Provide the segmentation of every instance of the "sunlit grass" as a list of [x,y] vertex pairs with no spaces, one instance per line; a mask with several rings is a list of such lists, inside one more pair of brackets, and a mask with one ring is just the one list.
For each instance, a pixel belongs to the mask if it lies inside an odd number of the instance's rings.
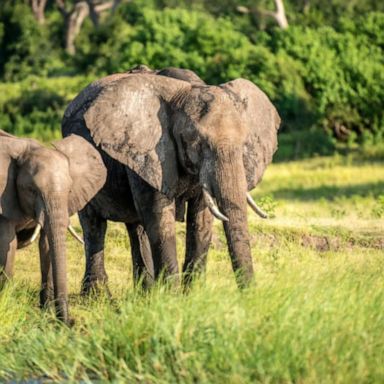
[[[249,213],[256,276],[254,286],[243,292],[237,291],[220,223],[216,223],[214,240],[210,251],[206,282],[198,281],[189,294],[157,288],[145,297],[133,292],[131,263],[127,236],[123,225],[111,224],[108,229],[106,266],[114,300],[84,300],[79,295],[84,261],[81,246],[68,237],[69,284],[71,313],[76,320],[75,326],[69,329],[57,323],[52,311],[41,312],[38,307],[39,271],[36,245],[18,252],[14,279],[0,295],[0,381],[20,379],[44,378],[91,381],[98,379],[105,381],[159,383],[181,382],[224,383],[270,382],[341,383],[384,382],[383,250],[379,245],[384,237],[384,219],[373,210],[383,192],[384,165],[349,162],[342,158],[323,158],[275,165],[269,168],[261,185],[253,194],[258,199],[271,193],[275,218],[264,221]],[[178,252],[182,262],[184,225],[178,225]],[[74,218],[72,223],[79,229],[78,219]],[[319,248],[312,239],[321,239]]]

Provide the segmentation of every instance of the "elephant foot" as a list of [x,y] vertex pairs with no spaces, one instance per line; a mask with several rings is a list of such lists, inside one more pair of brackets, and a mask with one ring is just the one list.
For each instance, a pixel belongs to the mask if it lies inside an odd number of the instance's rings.
[[89,276],[85,276],[82,283],[81,291],[81,295],[86,297],[89,296],[94,296],[98,297],[104,295],[111,300],[112,296],[108,287],[108,279],[105,275],[105,277],[97,278]]
[[199,271],[188,271],[183,273],[182,278],[182,285],[183,293],[189,293],[194,286],[199,283],[204,283],[206,275],[205,276],[205,271],[197,270]]
[[60,323],[65,325],[68,327],[73,327],[75,323],[75,320],[69,314],[68,308],[68,304],[67,300],[61,299],[59,299],[55,301],[56,312],[56,316]]
[[161,274],[157,282],[160,285],[165,289],[172,292],[179,292],[179,291],[181,287],[179,274],[169,274],[167,275]]
[[193,284],[200,275],[191,272],[187,272],[182,275],[182,285],[183,291],[184,293],[188,293],[191,289]]
[[154,278],[149,273],[145,272],[140,275],[136,276],[134,276],[134,283],[135,289],[142,292],[146,292],[150,291],[153,286],[154,286],[155,282]]
[[0,290],[2,290],[5,286],[10,279],[11,281],[12,276],[8,276],[2,268],[1,266],[0,268]]
[[48,307],[49,303],[53,301],[54,299],[54,294],[53,287],[43,287],[40,291],[40,307],[41,309],[45,309]]
[[0,292],[3,288],[4,289],[5,286],[7,282],[8,278],[0,272]]
[[67,317],[69,318],[63,323],[70,328],[72,328],[75,324],[75,319],[71,317]]

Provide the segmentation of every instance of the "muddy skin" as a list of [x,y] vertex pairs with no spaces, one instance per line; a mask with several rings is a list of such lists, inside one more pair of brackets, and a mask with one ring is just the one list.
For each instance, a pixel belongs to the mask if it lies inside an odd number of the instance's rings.
[[[258,184],[277,147],[277,132],[280,122],[278,113],[264,93],[252,83],[242,78],[217,86],[198,84],[164,76],[157,71],[145,72],[136,72],[112,75],[94,82],[82,91],[67,108],[62,125],[63,136],[74,133],[85,138],[100,151],[108,171],[107,183],[102,190],[89,204],[91,208],[80,215],[94,215],[101,222],[105,220],[121,221],[129,225],[142,225],[147,235],[152,255],[155,280],[163,276],[167,279],[178,274],[175,240],[175,219],[185,215],[176,211],[176,206],[183,211],[181,201],[188,201],[186,259],[183,269],[186,275],[183,279],[187,284],[192,280],[188,276],[203,268],[206,253],[211,236],[211,220],[205,208],[215,211],[211,204],[216,200],[223,217],[228,220],[224,225],[228,248],[238,284],[242,288],[252,283],[253,271],[250,251],[246,207],[246,193]],[[84,282],[105,281],[106,277],[103,263],[99,260],[104,258],[102,242],[93,250],[88,240],[86,247],[87,267]],[[148,247],[136,247],[133,263],[140,270],[145,263],[137,263],[138,248],[148,250]],[[103,231],[95,227],[92,231],[99,231],[103,237]],[[135,278],[143,273],[134,272]],[[85,225],[84,232],[91,232]],[[212,197],[207,203],[207,194]]]
[[41,229],[39,246],[42,281],[40,296],[40,306],[45,308],[50,300],[54,299],[57,318],[70,325],[72,322],[68,310],[66,265],[66,236],[69,223],[69,217],[84,206],[104,184],[106,177],[106,170],[99,154],[87,141],[77,136],[68,137],[55,143],[53,148],[48,148],[31,139],[20,139],[0,131],[0,162],[2,169],[0,180],[0,279],[2,284],[13,275],[13,266],[16,248],[20,248],[31,244],[30,237],[37,238],[39,229]]

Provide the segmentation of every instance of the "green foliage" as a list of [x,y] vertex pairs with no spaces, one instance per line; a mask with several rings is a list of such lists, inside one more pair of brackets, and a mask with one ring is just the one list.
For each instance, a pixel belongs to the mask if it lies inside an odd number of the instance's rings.
[[5,81],[16,80],[20,80],[29,75],[46,75],[52,67],[56,67],[58,58],[57,53],[51,41],[48,29],[39,26],[34,18],[28,5],[22,2],[16,2],[9,0],[4,0],[0,9],[0,73]]
[[[45,25],[38,25],[28,5],[20,0],[6,0],[0,11],[0,77],[7,81],[16,81],[35,75],[47,77],[79,74],[96,77],[119,71],[124,71],[138,64],[146,64],[153,68],[172,66],[190,68],[199,74],[207,83],[218,84],[239,77],[248,78],[260,86],[277,106],[283,122],[282,130],[291,132],[300,143],[313,136],[320,142],[310,140],[309,151],[323,154],[332,152],[335,147],[332,136],[352,147],[357,143],[375,146],[384,139],[384,112],[382,106],[384,98],[384,10],[380,2],[357,0],[331,0],[326,8],[321,0],[314,0],[310,2],[284,0],[290,26],[286,31],[278,30],[271,20],[262,23],[258,13],[243,15],[236,10],[238,5],[247,6],[252,10],[273,9],[273,2],[268,0],[238,2],[237,0],[213,1],[136,0],[119,6],[113,14],[104,14],[97,29],[87,17],[76,40],[77,53],[73,58],[63,53],[65,22],[53,3],[47,6]],[[2,106],[0,118],[3,128],[15,130],[15,122],[24,127],[20,132],[41,134],[45,123],[51,131],[63,107],[48,105],[45,109],[38,105],[26,114],[21,110],[17,118],[17,107],[25,101],[15,100],[15,105]],[[38,103],[40,96],[45,97],[43,88],[40,94],[30,98]],[[32,121],[24,122],[27,117]],[[328,138],[322,132],[328,132]]]
[[257,202],[258,205],[268,214],[268,218],[275,218],[276,216],[276,208],[278,204],[271,193],[260,198]]
[[374,217],[380,218],[384,216],[384,195],[380,195],[379,197],[378,195],[377,201],[373,209],[372,210]]
[[370,12],[374,11],[384,12],[384,2],[373,0],[330,0],[326,2],[323,0],[312,0],[308,1],[304,0],[299,1],[295,0],[284,0],[287,4],[288,18],[295,23],[312,27],[318,27],[326,25],[333,26],[337,25],[340,19],[345,18],[352,20],[362,15],[366,16]]
[[[279,33],[277,37],[276,47],[277,53],[283,51],[294,60],[300,62],[299,71],[307,93],[312,102],[307,104],[318,123],[333,131],[341,139],[348,139],[353,131],[361,138],[364,131],[380,139],[384,128],[384,116],[382,105],[384,98],[384,90],[381,85],[384,80],[384,59],[383,52],[379,45],[372,44],[378,36],[368,34],[364,36],[363,31],[358,39],[350,32],[340,33],[329,27],[323,27],[315,30],[301,27],[291,27],[287,32]],[[357,23],[362,23],[360,18]]]
[[336,150],[335,139],[328,135],[323,131],[314,127],[309,129],[293,130],[289,133],[284,133],[279,135],[279,148],[274,157],[274,161],[282,161],[307,158],[319,155],[321,156],[333,154]]
[[[189,68],[195,71],[209,81],[215,83],[239,76],[244,72],[253,47],[247,37],[237,31],[229,20],[222,18],[215,19],[211,16],[198,11],[190,11],[183,9],[165,9],[161,11],[145,7],[140,9],[134,8],[127,13],[123,11],[118,15],[103,29],[91,37],[91,49],[80,47],[82,53],[81,68],[92,73],[124,71],[139,63],[143,63],[155,68],[170,66]],[[133,12],[135,16],[135,22],[129,24]]]
[[[78,63],[83,70],[97,74],[124,71],[137,64],[143,63],[155,68],[174,66],[189,68],[195,71],[209,83],[217,84],[238,77],[246,77],[258,84],[277,105],[283,119],[284,129],[293,130],[303,130],[314,125],[326,128],[340,139],[352,141],[357,138],[378,141],[384,126],[382,103],[384,90],[380,85],[384,75],[381,42],[383,13],[368,14],[369,23],[365,23],[366,16],[358,18],[353,27],[345,22],[342,32],[330,27],[313,28],[293,26],[286,31],[276,31],[271,34],[259,31],[258,38],[259,42],[255,44],[235,27],[231,19],[221,17],[215,18],[201,11],[178,8],[167,8],[160,10],[138,3],[124,9],[95,34],[90,37],[90,49],[87,43],[82,49]],[[339,30],[344,25],[340,20]],[[357,31],[359,38],[354,38]]]
[[8,83],[0,84],[0,125],[1,129],[20,136],[28,136],[47,141],[61,137],[60,129],[62,116],[66,106],[77,93],[80,88],[85,86],[90,80],[90,78],[59,78],[47,80],[31,77],[24,81],[13,84]]

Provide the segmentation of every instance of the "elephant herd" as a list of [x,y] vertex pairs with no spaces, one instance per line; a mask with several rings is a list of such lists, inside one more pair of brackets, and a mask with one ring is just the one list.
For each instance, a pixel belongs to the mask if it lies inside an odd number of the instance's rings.
[[177,282],[179,274],[176,250],[175,221],[186,221],[186,250],[182,276],[183,284],[187,286],[195,274],[204,270],[212,232],[213,216],[223,221],[231,261],[239,287],[245,287],[252,281],[253,273],[247,218],[247,203],[263,218],[264,213],[253,201],[249,193],[259,182],[277,147],[277,133],[280,123],[279,115],[267,96],[249,80],[238,79],[216,86],[207,85],[191,70],[172,68],[152,70],[145,66],[140,66],[124,73],[114,74],[95,81],[82,90],[68,106],[62,120],[62,139],[49,148],[31,139],[17,138],[0,130],[0,278],[2,282],[11,277],[16,249],[30,244],[40,233],[39,248],[42,279],[40,304],[43,308],[53,298],[58,318],[67,324],[70,320],[68,312],[66,266],[66,229],[76,236],[69,224],[69,217],[78,211],[84,238],[86,265],[81,292],[88,293],[108,281],[104,263],[104,242],[108,220],[125,223],[130,240],[135,282],[148,289],[155,281],[170,279]]

